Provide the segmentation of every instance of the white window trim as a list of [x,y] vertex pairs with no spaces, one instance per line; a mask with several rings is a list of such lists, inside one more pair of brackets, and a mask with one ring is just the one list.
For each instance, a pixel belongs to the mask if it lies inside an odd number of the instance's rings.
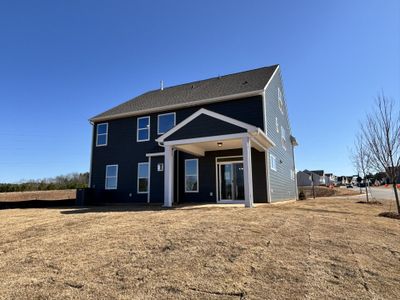
[[[106,165],[105,183],[105,189],[108,190],[116,190],[118,186],[118,168],[119,170],[118,164],[115,164],[111,165]],[[116,181],[116,186],[111,188],[107,187],[107,178],[114,178],[114,176],[108,176],[108,168],[111,167],[116,167],[116,177],[115,175]]]
[[291,180],[294,181],[295,180],[295,176],[296,176],[295,172],[292,168],[290,171],[291,172],[290,176],[291,174]]
[[[141,117],[137,118],[137,137],[136,141],[138,142],[142,142],[149,141],[150,139],[150,126],[151,128],[150,121],[150,116],[143,116],[145,117]],[[142,130],[148,130],[148,138],[146,139],[140,140],[139,137],[139,131]],[[139,128],[139,121],[142,119],[148,119],[148,127],[146,128]]]
[[176,114],[175,112],[171,112],[169,113],[159,114],[157,117],[157,134],[160,135],[164,134],[165,133],[170,130],[170,129],[165,132],[160,132],[160,128],[159,127],[160,123],[159,120],[160,116],[173,115],[174,115],[174,124],[172,128],[171,129],[176,126]]
[[279,128],[278,117],[276,117],[275,120],[276,128],[276,132],[279,133]]
[[[98,147],[107,146],[108,144],[108,123],[100,123],[96,125],[96,147]],[[105,135],[106,137],[106,143],[104,144],[100,144],[98,143],[98,139],[99,135]],[[101,134],[98,133],[98,129],[99,125],[106,125],[106,132]]]
[[285,151],[287,150],[286,145],[287,140],[286,139],[286,131],[284,127],[282,125],[281,128],[281,140],[282,146]]
[[284,112],[283,109],[283,97],[282,92],[279,86],[278,89],[278,105],[279,109],[283,115]]
[[[271,170],[276,171],[277,171],[276,156],[275,156],[272,154],[270,154],[270,166]],[[275,164],[275,168],[274,166]],[[272,163],[273,162],[275,163]]]
[[[199,191],[199,164],[198,159],[185,159],[184,168],[184,175],[185,189],[185,193],[198,193]],[[186,165],[188,161],[196,161],[196,171],[197,185],[197,189],[195,191],[191,190],[188,191],[187,189],[186,182],[186,177],[189,176],[195,176],[192,174],[188,175],[187,173],[186,175]]]
[[[149,162],[139,162],[137,168],[137,194],[148,194],[149,190],[150,176],[150,166]],[[147,178],[148,185],[147,186],[147,191],[143,192],[144,191],[139,191],[139,179],[141,179],[142,178]],[[143,164],[147,164],[148,172],[148,177],[139,177],[139,173],[140,165],[145,165]]]

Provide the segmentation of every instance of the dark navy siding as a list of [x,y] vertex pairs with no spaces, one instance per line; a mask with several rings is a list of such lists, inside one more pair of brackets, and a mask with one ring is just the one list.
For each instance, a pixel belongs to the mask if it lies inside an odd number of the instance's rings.
[[246,129],[214,118],[207,115],[202,114],[168,137],[166,141],[185,139],[202,137],[211,136],[215,136],[228,134],[241,133],[246,131]]
[[[147,162],[146,153],[162,152],[165,150],[154,141],[161,135],[157,135],[157,117],[159,113],[154,113],[141,116],[150,116],[150,141],[142,142],[136,142],[137,117],[132,117],[120,119],[112,120],[108,122],[108,146],[95,147],[96,131],[93,137],[91,187],[95,189],[98,201],[103,201],[105,194],[107,202],[147,202],[147,194],[137,194],[137,166],[139,162]],[[258,96],[242,99],[215,103],[176,110],[166,111],[161,113],[176,112],[176,125],[180,122],[202,108],[221,114],[258,127],[263,128],[262,101],[262,96]],[[107,191],[104,194],[105,178],[105,169],[108,164],[119,164],[118,177],[118,187],[117,191]],[[208,201],[209,197],[203,199],[203,201]]]
[[[233,149],[235,150],[215,151],[206,152],[205,156],[200,158],[179,151],[179,181],[181,184],[179,188],[179,203],[192,202],[216,202],[216,193],[217,189],[216,184],[216,158],[218,157],[242,155],[242,149]],[[265,154],[254,149],[252,149],[253,181],[253,186],[254,202],[267,202],[267,198],[265,174]],[[195,193],[186,193],[184,185],[184,159],[198,158],[199,160],[199,192]]]

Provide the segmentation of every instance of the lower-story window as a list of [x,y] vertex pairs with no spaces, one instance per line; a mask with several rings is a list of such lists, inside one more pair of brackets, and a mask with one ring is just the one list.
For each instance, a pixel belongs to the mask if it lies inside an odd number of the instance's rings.
[[109,190],[113,189],[117,189],[118,181],[118,165],[107,165],[106,168],[105,188],[105,189]]
[[271,170],[277,171],[276,161],[276,157],[274,155],[270,154],[270,166]]
[[198,183],[198,159],[186,159],[185,162],[185,192],[198,192],[199,188]]
[[144,162],[142,163],[138,163],[138,173],[137,188],[137,192],[140,193],[148,193],[149,183],[149,164],[148,162]]

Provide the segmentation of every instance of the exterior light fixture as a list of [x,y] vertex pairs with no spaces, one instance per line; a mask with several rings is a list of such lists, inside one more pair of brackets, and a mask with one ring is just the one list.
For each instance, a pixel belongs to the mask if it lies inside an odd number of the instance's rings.
[[217,145],[218,147],[222,147],[223,143],[222,142],[218,142]]

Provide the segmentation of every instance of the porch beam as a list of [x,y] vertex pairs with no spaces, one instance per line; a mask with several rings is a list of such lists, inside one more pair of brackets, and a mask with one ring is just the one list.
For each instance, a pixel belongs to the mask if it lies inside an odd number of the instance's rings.
[[172,146],[167,145],[169,146],[165,146],[164,178],[164,207],[172,207],[173,199],[173,188],[174,182],[173,184],[174,164],[174,157],[173,150]]
[[243,160],[244,176],[244,180],[245,202],[245,207],[249,208],[253,207],[253,188],[252,169],[251,148],[251,143],[249,135],[242,138],[242,140]]

